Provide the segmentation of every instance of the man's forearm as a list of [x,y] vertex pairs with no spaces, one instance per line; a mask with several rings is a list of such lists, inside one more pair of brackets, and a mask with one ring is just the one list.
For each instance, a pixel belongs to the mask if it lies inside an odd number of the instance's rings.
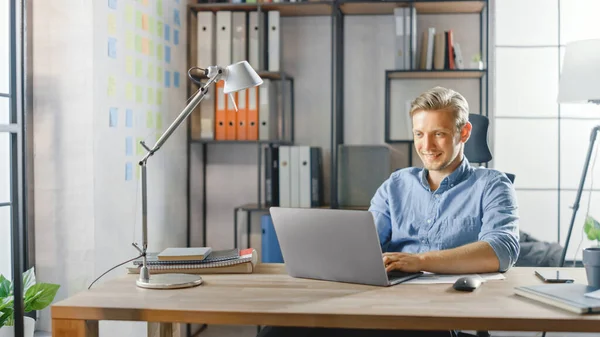
[[438,273],[452,274],[473,273],[496,272],[499,270],[499,261],[493,249],[490,244],[484,241],[479,241],[459,247],[451,249],[438,251],[432,251],[419,254],[422,260],[423,271]]

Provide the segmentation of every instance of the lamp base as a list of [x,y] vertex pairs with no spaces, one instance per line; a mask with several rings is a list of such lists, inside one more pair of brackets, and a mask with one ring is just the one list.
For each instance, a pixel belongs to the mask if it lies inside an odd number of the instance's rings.
[[142,280],[138,278],[136,281],[137,286],[142,288],[153,289],[175,289],[192,287],[200,285],[203,282],[201,277],[197,275],[185,274],[160,274],[156,275],[151,275],[148,280]]

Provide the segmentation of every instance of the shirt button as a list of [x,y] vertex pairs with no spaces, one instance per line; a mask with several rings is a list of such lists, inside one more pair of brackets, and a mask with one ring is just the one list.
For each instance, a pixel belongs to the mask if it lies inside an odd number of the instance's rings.
[[431,223],[431,219],[428,219],[427,222],[430,223]]
[[452,187],[455,185],[453,184],[449,185]]
[[439,195],[437,194],[436,193],[435,198],[439,198]]

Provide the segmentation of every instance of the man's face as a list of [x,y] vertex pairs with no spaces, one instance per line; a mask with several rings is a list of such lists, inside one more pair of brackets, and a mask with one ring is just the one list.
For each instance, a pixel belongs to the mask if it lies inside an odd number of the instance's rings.
[[455,121],[453,115],[450,111],[429,111],[423,110],[413,114],[413,128],[415,147],[426,169],[433,171],[453,170],[456,167],[450,167],[457,160],[462,152],[462,144],[468,140],[470,134],[471,124],[467,123],[460,133],[456,130]]

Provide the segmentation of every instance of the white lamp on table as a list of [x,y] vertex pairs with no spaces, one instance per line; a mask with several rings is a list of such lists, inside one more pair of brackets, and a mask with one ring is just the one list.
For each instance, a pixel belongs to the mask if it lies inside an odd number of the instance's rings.
[[148,147],[143,140],[139,143],[148,151],[139,163],[141,167],[142,195],[142,248],[135,244],[133,244],[142,256],[143,264],[140,270],[139,279],[136,281],[137,287],[157,289],[169,289],[191,287],[196,286],[202,283],[202,279],[199,275],[183,274],[168,274],[150,275],[147,265],[147,185],[146,163],[151,156],[158,151],[171,135],[190,114],[205,96],[209,86],[221,80],[224,80],[224,85],[223,94],[228,94],[260,85],[264,82],[246,60],[225,67],[215,66],[211,66],[205,69],[200,68],[208,78],[207,83],[201,87],[193,97],[189,103],[175,120],[160,137],[152,148]]

